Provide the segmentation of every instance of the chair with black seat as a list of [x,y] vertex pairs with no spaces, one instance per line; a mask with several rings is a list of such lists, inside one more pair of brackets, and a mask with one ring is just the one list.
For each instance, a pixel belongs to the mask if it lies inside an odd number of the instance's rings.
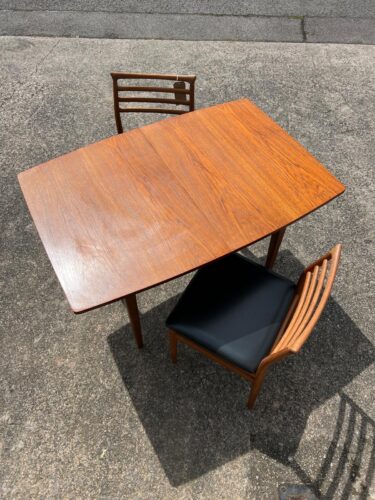
[[336,245],[332,250],[304,270],[297,284],[255,263],[239,254],[231,254],[198,270],[167,319],[167,325],[169,329],[171,358],[175,364],[177,357],[177,341],[186,344],[251,382],[252,386],[248,401],[249,410],[253,406],[267,370],[271,364],[291,354],[298,352],[311,333],[321,314],[329,297],[338,266],[342,245]]
[[[178,115],[193,111],[195,107],[195,84],[196,76],[192,75],[150,74],[132,73],[112,72],[114,105],[114,110],[117,130],[119,134],[123,132],[123,126],[121,118],[121,113],[147,113],[170,114]],[[173,85],[155,85],[155,80],[164,82],[168,81],[173,82]],[[151,104],[147,107],[139,106],[128,106],[129,103],[146,103]],[[143,83],[151,80],[154,84],[153,86],[148,86]],[[141,85],[136,83],[139,79],[142,83]],[[173,94],[173,96],[168,97],[168,94]],[[153,95],[144,95],[148,93]]]

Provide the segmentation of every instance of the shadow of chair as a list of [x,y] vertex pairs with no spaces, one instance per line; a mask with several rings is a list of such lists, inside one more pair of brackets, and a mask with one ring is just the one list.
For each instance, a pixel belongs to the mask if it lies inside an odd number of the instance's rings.
[[289,464],[304,484],[308,484],[318,498],[329,500],[337,498],[338,490],[340,500],[348,500],[353,497],[353,491],[355,487],[355,497],[361,500],[369,499],[369,489],[374,476],[375,466],[375,422],[349,397],[345,393],[340,393],[340,402],[334,434],[315,479],[311,478],[303,469],[295,458]]
[[[147,340],[144,351],[135,353],[129,324],[114,333],[107,340],[125,386],[131,397],[139,417],[171,484],[177,486],[192,480],[254,449],[259,451],[287,466],[291,466],[303,482],[314,485],[315,492],[319,490],[327,472],[325,464],[316,480],[312,481],[297,464],[289,460],[295,456],[310,413],[338,393],[373,362],[375,350],[370,342],[335,300],[330,297],[325,311],[309,340],[299,355],[285,360],[269,371],[264,389],[253,412],[249,413],[243,402],[249,384],[188,348],[182,347],[178,368],[169,361],[167,332],[164,321],[179,297],[173,297],[142,315],[142,324]],[[285,250],[279,254],[286,276],[297,277],[304,266],[289,252]],[[334,479],[332,489],[338,482]]]

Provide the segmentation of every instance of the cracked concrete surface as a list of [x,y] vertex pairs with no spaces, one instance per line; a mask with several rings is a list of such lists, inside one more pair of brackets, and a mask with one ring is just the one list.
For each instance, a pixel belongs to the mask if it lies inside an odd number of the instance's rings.
[[[0,496],[7,499],[42,498],[224,498],[273,499],[280,483],[308,483],[321,498],[372,498],[375,494],[373,482],[375,465],[374,350],[374,223],[374,75],[375,47],[369,46],[201,42],[49,39],[4,37],[0,39],[0,64],[3,77],[0,100],[0,173],[1,241],[0,281],[2,297],[0,351]],[[114,133],[110,70],[197,73],[197,108],[245,96],[253,100],[322,161],[348,188],[343,196],[288,228],[276,269],[295,280],[302,267],[340,240],[344,246],[341,267],[328,308],[301,354],[275,366],[268,376],[253,413],[246,411],[247,387],[246,383],[188,349],[181,348],[177,367],[168,360],[164,320],[188,280],[187,276],[139,295],[146,346],[141,353],[135,347],[124,308],[119,302],[76,317],[70,310],[26,209],[16,178],[17,172]],[[265,257],[266,241],[245,250],[259,260]],[[144,123],[144,117],[129,117],[128,128]]]

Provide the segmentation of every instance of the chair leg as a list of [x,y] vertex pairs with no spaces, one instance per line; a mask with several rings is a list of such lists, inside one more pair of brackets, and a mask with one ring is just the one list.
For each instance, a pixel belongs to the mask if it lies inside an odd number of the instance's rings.
[[252,384],[251,388],[247,405],[250,411],[253,407],[259,392],[263,382],[265,374],[261,372],[255,379]]
[[175,333],[171,330],[170,329],[169,333],[170,353],[172,362],[175,363],[177,362],[177,337]]

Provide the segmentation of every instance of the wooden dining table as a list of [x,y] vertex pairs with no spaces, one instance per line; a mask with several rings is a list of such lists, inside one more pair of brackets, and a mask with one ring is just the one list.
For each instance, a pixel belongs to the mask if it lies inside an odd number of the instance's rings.
[[266,267],[273,266],[286,227],[343,193],[346,187],[300,144],[248,99],[240,99],[167,119],[105,139],[24,171],[17,176],[27,204],[42,242],[71,307],[75,313],[81,313],[120,299],[126,303],[138,346],[142,347],[142,334],[136,298],[137,293],[182,275],[271,235]]

